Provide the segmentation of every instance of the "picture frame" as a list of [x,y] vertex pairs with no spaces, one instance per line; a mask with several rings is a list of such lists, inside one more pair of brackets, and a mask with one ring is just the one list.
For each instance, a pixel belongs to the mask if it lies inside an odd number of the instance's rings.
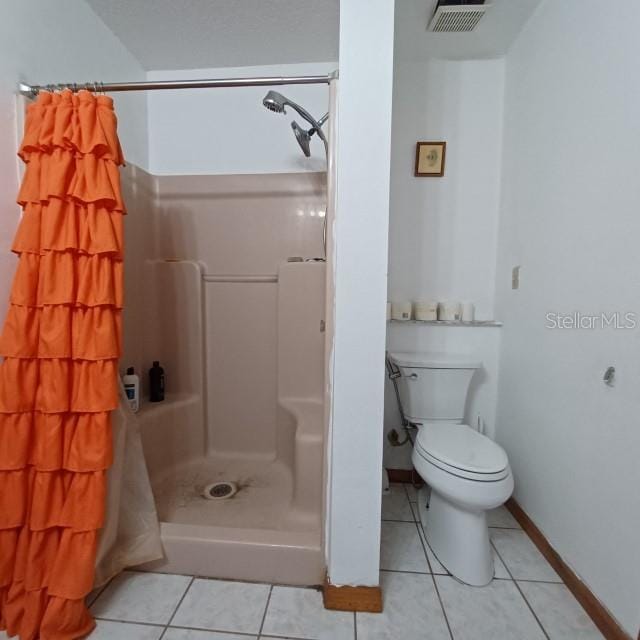
[[415,172],[415,177],[443,177],[445,171],[446,145],[446,141],[418,141],[416,147]]

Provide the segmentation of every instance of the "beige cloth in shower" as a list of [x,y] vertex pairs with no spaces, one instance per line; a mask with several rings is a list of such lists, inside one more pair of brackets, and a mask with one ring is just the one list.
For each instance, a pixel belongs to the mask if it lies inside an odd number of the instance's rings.
[[137,417],[130,408],[121,383],[119,406],[112,414],[114,453],[114,462],[108,473],[108,489],[105,524],[101,532],[97,555],[94,588],[102,585],[126,568],[162,558],[163,554],[158,518],[145,460]]

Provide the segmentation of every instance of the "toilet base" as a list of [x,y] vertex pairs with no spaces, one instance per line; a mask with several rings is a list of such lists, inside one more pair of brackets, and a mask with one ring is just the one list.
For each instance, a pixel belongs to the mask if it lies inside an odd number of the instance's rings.
[[419,515],[426,539],[440,563],[456,578],[470,586],[484,586],[490,583],[494,575],[494,566],[485,511],[471,511],[463,510],[443,498],[439,493],[425,486],[419,492]]

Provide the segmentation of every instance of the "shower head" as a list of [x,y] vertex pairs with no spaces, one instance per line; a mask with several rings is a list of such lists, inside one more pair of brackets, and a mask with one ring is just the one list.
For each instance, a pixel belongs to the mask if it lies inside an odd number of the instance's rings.
[[314,128],[308,131],[302,128],[296,121],[292,121],[291,126],[297,141],[305,156],[310,157],[311,156],[310,145],[311,137],[314,131]]
[[285,105],[289,103],[287,99],[281,94],[277,92],[270,90],[266,95],[263,100],[263,105],[268,109],[273,112],[278,113],[285,113]]
[[291,121],[291,127],[294,132],[297,141],[306,157],[310,157],[310,144],[312,136],[317,133],[326,144],[325,138],[322,134],[321,128],[328,119],[329,117],[329,113],[327,113],[319,119],[314,126],[307,130],[303,129],[296,121]]
[[302,150],[306,157],[310,157],[310,142],[311,136],[317,133],[318,137],[322,140],[325,147],[325,154],[328,154],[328,142],[321,128],[328,118],[327,114],[317,121],[302,107],[276,91],[270,90],[265,96],[263,100],[263,105],[269,110],[276,113],[286,113],[285,106],[288,106],[292,108],[311,125],[311,129],[305,130],[294,121],[291,125],[297,140]]

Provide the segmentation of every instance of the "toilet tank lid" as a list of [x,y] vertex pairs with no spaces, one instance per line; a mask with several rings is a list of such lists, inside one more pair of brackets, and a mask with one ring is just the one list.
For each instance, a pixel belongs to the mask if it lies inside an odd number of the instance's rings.
[[482,362],[473,358],[472,356],[437,352],[391,352],[388,356],[399,366],[411,368],[457,369],[477,369],[482,366]]

